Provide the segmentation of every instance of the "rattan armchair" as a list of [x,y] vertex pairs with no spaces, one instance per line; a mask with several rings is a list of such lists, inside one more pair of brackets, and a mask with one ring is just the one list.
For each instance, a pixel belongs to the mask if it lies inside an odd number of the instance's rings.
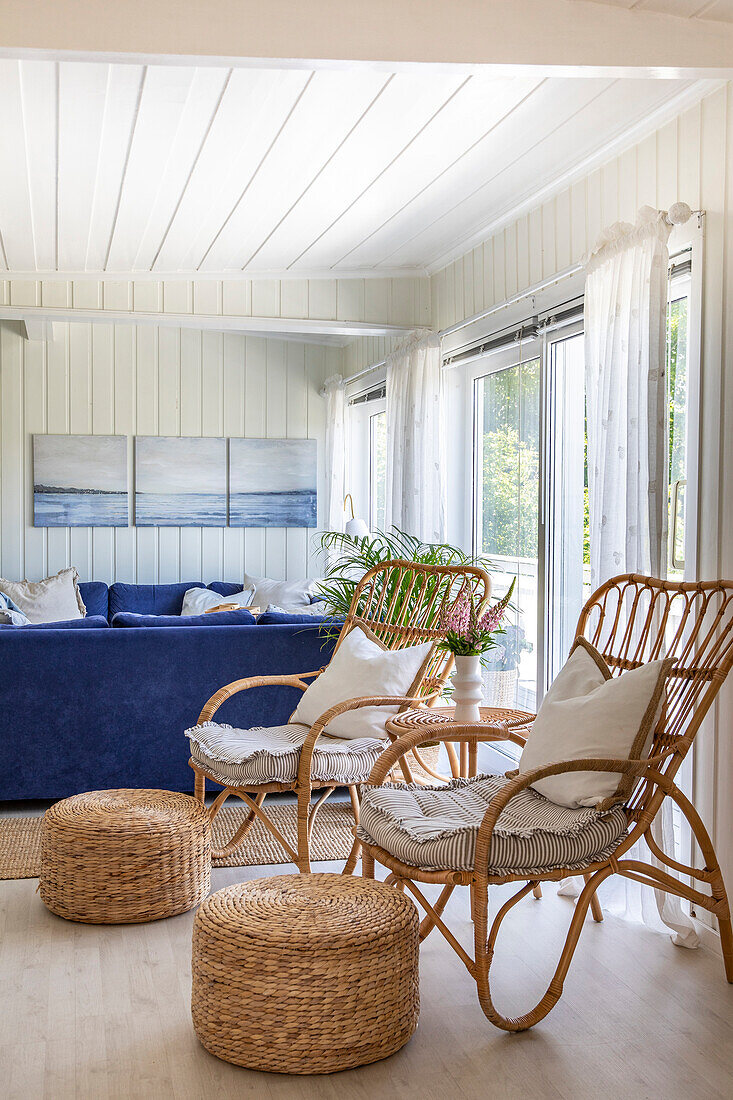
[[[223,786],[209,810],[212,821],[230,796],[237,796],[250,809],[246,819],[223,848],[212,852],[215,857],[227,856],[241,845],[256,818],[270,831],[302,873],[310,871],[310,843],[317,812],[337,785],[348,785],[354,814],[358,824],[359,808],[357,781],[345,782],[343,777],[313,779],[313,758],[318,740],[336,715],[359,708],[392,704],[400,709],[419,704],[429,705],[437,698],[450,673],[454,658],[434,645],[423,669],[421,681],[410,697],[364,697],[344,702],[320,716],[310,729],[300,751],[296,778],[292,782],[272,781],[249,785],[224,784],[214,771],[193,758],[188,761],[195,773],[195,796],[204,802],[206,778]],[[367,572],[357,586],[351,605],[338,637],[335,650],[354,626],[362,623],[390,650],[432,641],[436,644],[442,636],[440,624],[457,602],[467,596],[479,607],[484,609],[490,597],[490,580],[484,569],[468,566],[430,566],[400,559],[380,564]],[[221,704],[237,692],[274,685],[295,687],[303,692],[323,670],[294,675],[244,678],[222,687],[207,702],[199,715],[198,726],[211,721]],[[262,808],[268,793],[290,791],[297,795],[298,834],[297,852],[285,839]],[[410,779],[409,765],[401,761],[402,775]],[[311,798],[314,791],[319,791],[315,801]]]
[[[405,864],[383,848],[362,841],[362,874],[373,878],[375,860],[389,870],[388,883],[411,892],[426,914],[421,926],[422,939],[436,926],[461,958],[477,984],[479,1001],[487,1018],[499,1028],[514,1032],[528,1029],[543,1019],[558,1002],[589,907],[597,921],[603,917],[596,891],[603,881],[617,874],[683,898],[717,916],[727,981],[733,982],[733,942],[730,909],[721,870],[710,836],[694,806],[673,780],[733,663],[733,582],[671,583],[633,574],[610,579],[595,592],[582,610],[577,630],[601,652],[614,675],[667,655],[676,659],[668,681],[666,701],[647,757],[642,760],[587,759],[553,764],[509,780],[493,798],[477,831],[473,870],[430,870]],[[517,875],[495,876],[489,873],[492,838],[501,814],[511,800],[540,778],[564,772],[589,770],[624,773],[635,778],[633,793],[623,808],[629,825],[611,856],[579,868],[555,867],[531,881]],[[512,907],[542,882],[579,875],[584,879],[560,959],[546,993],[531,1010],[515,1018],[507,1018],[494,1006],[489,975],[500,927]],[[650,829],[666,797],[672,799],[687,822],[702,855],[703,868],[681,863],[661,850]],[[469,886],[474,927],[474,957],[466,952],[441,917],[455,886]],[[427,735],[417,730],[393,743],[376,763],[366,786],[381,786],[399,760]],[[521,880],[521,888],[499,908],[489,929],[488,886]],[[632,856],[630,849],[642,836],[656,859],[669,870]],[[443,884],[438,900],[430,904],[416,883]],[[437,739],[473,741],[484,739],[478,729],[459,738],[450,730]]]

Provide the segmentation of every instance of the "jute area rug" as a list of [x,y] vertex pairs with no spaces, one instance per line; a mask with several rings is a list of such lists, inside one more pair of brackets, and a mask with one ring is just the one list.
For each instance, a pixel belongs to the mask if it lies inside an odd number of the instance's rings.
[[[41,829],[42,816],[34,817],[0,817],[0,880],[32,878],[39,876]],[[353,843],[354,818],[349,803],[324,804],[319,811],[314,827],[311,854],[311,861],[346,860]],[[265,827],[256,820],[239,849],[225,859],[213,861],[213,867],[276,865],[290,862],[289,857]],[[214,847],[222,846],[243,821],[247,810],[243,807],[224,807],[214,822]],[[268,814],[291,846],[297,849],[296,805],[269,807]]]

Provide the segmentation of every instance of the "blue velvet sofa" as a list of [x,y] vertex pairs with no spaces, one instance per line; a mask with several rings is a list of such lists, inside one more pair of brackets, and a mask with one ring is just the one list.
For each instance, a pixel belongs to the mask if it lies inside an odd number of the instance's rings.
[[[155,787],[192,792],[194,774],[188,766],[188,744],[182,732],[195,723],[203,703],[221,686],[239,678],[316,670],[329,662],[336,634],[319,619],[263,614],[257,620],[245,611],[208,615],[191,625],[179,617],[185,589],[204,585],[195,581],[177,585],[80,584],[87,618],[64,623],[0,628],[0,696],[4,704],[2,764],[0,768],[0,800],[55,799],[86,790],[113,787]],[[299,690],[272,686],[236,694],[222,705],[216,717],[239,727],[284,723],[297,705]],[[242,585],[214,582],[207,586],[227,597]],[[166,625],[141,616],[175,619],[175,629],[160,629]],[[118,614],[128,620],[114,624]]]

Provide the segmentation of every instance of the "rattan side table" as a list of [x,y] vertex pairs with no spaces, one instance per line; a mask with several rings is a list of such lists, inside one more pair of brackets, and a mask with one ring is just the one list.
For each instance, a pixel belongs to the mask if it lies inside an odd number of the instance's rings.
[[370,880],[333,874],[278,875],[238,884],[217,891],[202,904],[194,917],[192,1008],[193,1026],[204,1048],[221,1059],[254,1069],[294,1074],[328,1073],[370,1063],[395,1053],[413,1035],[419,1016],[418,952],[419,948],[419,917],[413,901],[394,888]]
[[40,892],[42,900],[50,911],[67,919],[89,923],[139,923],[183,913],[200,903],[210,890],[211,849],[209,816],[201,802],[187,795],[155,789],[119,789],[82,793],[58,802],[45,813],[42,826]]
[[[427,741],[432,734],[444,733],[447,725],[455,736],[455,740],[460,742],[460,758],[456,753],[453,742],[445,742],[453,778],[475,776],[477,771],[477,748],[479,740],[510,740],[519,746],[523,745],[535,715],[521,710],[510,708],[480,707],[481,721],[477,724],[457,724],[453,718],[453,708],[434,708],[422,707],[401,712],[386,721],[386,730],[391,737],[397,738],[423,730]],[[420,746],[411,750],[421,765]],[[447,781],[445,777],[432,773],[436,779]]]

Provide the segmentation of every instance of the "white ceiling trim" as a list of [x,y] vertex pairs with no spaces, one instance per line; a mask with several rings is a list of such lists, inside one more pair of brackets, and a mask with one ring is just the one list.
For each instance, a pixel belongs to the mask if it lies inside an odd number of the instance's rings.
[[[426,270],[429,275],[435,274],[549,199],[553,197],[570,185],[633,146],[685,110],[720,88],[726,80],[700,80],[647,116],[640,122],[625,130],[612,140],[542,187],[525,195],[521,201],[512,204],[480,229],[457,240],[454,247],[426,265]],[[685,196],[678,196],[680,201],[684,201]]]

